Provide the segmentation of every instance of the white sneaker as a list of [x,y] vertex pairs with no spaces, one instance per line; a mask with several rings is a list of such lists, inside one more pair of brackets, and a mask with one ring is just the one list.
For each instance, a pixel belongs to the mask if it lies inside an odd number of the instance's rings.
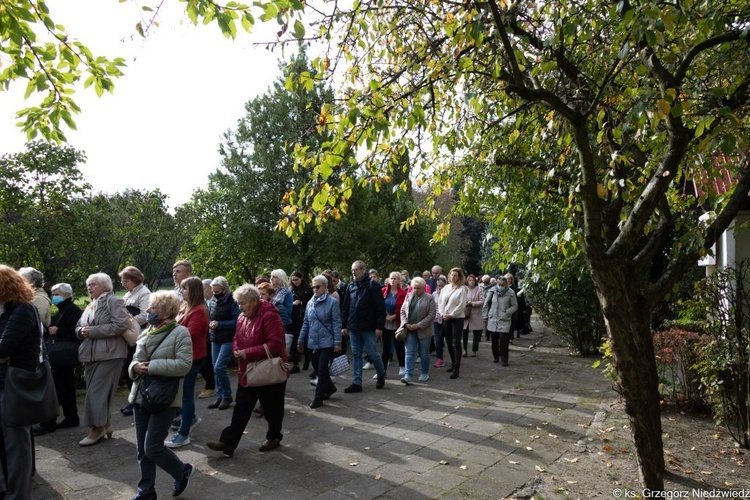
[[411,378],[409,377],[404,376],[401,380],[402,383],[408,386],[411,382]]
[[418,378],[419,381],[421,382],[425,382],[429,380],[429,375],[425,375],[421,374],[420,375]]
[[375,379],[379,378],[378,377],[376,373],[372,378]]
[[398,375],[400,376],[404,376],[406,372],[404,367],[401,367],[400,366]]
[[375,368],[373,364],[369,362],[367,362],[363,365],[363,369],[366,370],[374,369]]
[[316,378],[312,379],[310,379],[310,385],[315,386],[317,386],[318,380],[317,376]]

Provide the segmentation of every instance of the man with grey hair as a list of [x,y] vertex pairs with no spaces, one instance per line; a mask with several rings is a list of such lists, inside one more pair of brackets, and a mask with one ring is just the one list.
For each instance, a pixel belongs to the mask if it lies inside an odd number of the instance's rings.
[[427,286],[428,284],[433,292],[437,289],[437,280],[443,273],[442,267],[438,265],[434,265],[431,269],[432,276],[424,281],[426,281]]
[[350,338],[353,357],[353,383],[343,392],[348,393],[362,392],[363,350],[367,352],[369,359],[375,365],[377,382],[376,389],[382,389],[385,384],[385,368],[375,346],[377,338],[381,338],[385,323],[385,302],[380,285],[371,279],[367,272],[366,264],[360,260],[356,260],[352,265],[352,273],[353,279],[342,298],[342,335]]
[[49,297],[43,288],[44,284],[44,277],[42,273],[33,267],[24,267],[18,270],[19,274],[30,284],[34,291],[35,295],[32,302],[36,307],[42,321],[45,326],[49,327],[51,320],[51,302]]

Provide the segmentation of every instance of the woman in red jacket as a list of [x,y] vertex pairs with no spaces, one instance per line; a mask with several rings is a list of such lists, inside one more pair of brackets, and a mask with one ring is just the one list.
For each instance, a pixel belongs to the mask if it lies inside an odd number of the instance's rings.
[[395,271],[390,274],[389,282],[382,289],[385,301],[386,317],[385,326],[382,337],[383,341],[382,359],[384,367],[388,368],[388,363],[391,358],[391,352],[393,346],[395,350],[399,366],[399,376],[405,375],[405,349],[404,342],[395,339],[395,332],[399,327],[401,323],[401,309],[407,294],[402,285],[402,277],[399,272]]
[[171,449],[190,444],[190,434],[202,420],[195,413],[195,387],[197,376],[201,371],[207,357],[207,339],[209,328],[209,312],[204,300],[203,283],[200,278],[192,276],[183,280],[179,286],[184,299],[179,313],[176,319],[179,324],[186,327],[190,333],[193,347],[193,358],[191,370],[184,376],[182,405],[179,419],[173,423],[173,429],[177,429],[176,433],[169,439],[164,444]]
[[206,444],[210,449],[223,452],[225,456],[231,457],[237,447],[251,416],[254,407],[260,400],[268,426],[265,439],[258,451],[268,451],[278,447],[283,437],[281,432],[283,419],[286,382],[266,386],[252,387],[246,385],[245,374],[249,362],[267,359],[264,343],[274,357],[281,357],[285,363],[288,359],[285,347],[284,327],[277,309],[272,303],[261,300],[259,290],[253,285],[245,284],[234,291],[234,297],[241,311],[233,344],[233,353],[239,364],[239,381],[231,423],[222,432],[219,441],[210,441]]

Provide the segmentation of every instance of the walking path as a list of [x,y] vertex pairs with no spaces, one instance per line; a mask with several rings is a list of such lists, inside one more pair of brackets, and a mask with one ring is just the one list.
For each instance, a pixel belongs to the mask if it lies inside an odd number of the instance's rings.
[[[451,381],[444,369],[430,368],[430,381],[404,386],[397,376],[397,368],[391,365],[384,390],[376,390],[371,371],[364,371],[364,393],[344,395],[343,390],[350,382],[351,372],[338,380],[339,392],[316,411],[308,407],[314,393],[306,372],[293,375],[287,386],[282,447],[263,454],[257,450],[265,435],[265,421],[254,417],[232,459],[205,448],[206,441],[216,439],[231,417],[231,411],[207,410],[210,400],[197,400],[197,411],[203,421],[194,431],[191,444],[176,450],[182,460],[196,465],[197,470],[184,499],[311,498],[497,499],[512,496],[543,469],[574,448],[583,437],[601,403],[617,399],[609,381],[591,365],[593,360],[572,357],[550,330],[534,320],[534,332],[513,341],[508,368],[492,362],[489,342],[482,342],[478,358],[464,358],[460,378]],[[64,429],[36,438],[37,474],[33,481],[33,499],[131,499],[139,477],[132,420],[124,417],[117,411],[124,405],[126,394],[121,390],[113,407],[114,438],[85,449],[78,445],[86,429]],[[172,479],[159,469],[157,476],[157,492],[161,498],[171,498]]]

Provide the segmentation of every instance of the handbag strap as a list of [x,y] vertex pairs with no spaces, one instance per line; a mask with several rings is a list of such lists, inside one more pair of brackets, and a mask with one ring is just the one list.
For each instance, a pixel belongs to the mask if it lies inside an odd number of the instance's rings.
[[150,361],[151,358],[156,351],[159,347],[166,339],[172,332],[176,327],[175,325],[175,328],[173,328],[167,332],[164,336],[158,343],[149,356],[148,355],[147,361]]
[[273,359],[273,357],[267,344],[265,342],[263,345],[264,348],[268,359]]

